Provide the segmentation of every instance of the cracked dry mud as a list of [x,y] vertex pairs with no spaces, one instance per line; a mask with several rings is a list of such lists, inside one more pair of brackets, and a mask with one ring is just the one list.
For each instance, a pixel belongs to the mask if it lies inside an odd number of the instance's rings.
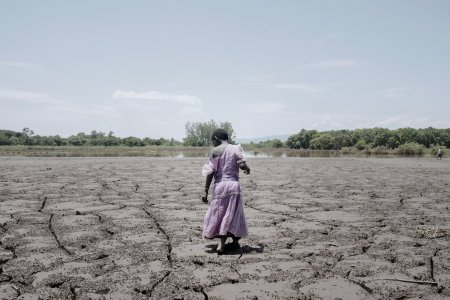
[[[36,158],[0,157],[0,299],[330,299],[450,299],[450,259],[449,236],[450,160],[404,158],[386,159],[332,158],[254,159],[249,161],[252,175],[241,177],[246,216],[249,224],[249,237],[240,241],[240,247],[227,247],[224,256],[215,254],[216,241],[203,241],[201,236],[202,222],[207,206],[200,201],[204,178],[199,175],[204,159],[142,158]],[[419,235],[417,229],[426,230],[438,226],[440,234],[435,239]],[[394,281],[386,279],[410,280],[415,282]]]

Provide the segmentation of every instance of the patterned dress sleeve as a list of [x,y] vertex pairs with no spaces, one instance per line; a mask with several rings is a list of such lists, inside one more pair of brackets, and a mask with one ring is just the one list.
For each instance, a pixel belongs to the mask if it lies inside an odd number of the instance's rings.
[[239,164],[246,161],[243,148],[242,147],[239,143],[236,148],[236,152],[237,162]]
[[212,161],[210,160],[208,163],[203,165],[202,170],[202,175],[205,177],[209,175],[214,173],[215,169],[215,167]]

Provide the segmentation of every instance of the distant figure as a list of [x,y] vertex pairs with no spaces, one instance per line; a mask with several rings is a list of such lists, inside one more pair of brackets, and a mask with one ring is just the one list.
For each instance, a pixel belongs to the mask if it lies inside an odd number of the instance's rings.
[[245,162],[243,150],[241,146],[228,144],[228,133],[223,129],[216,129],[213,133],[211,139],[214,146],[210,153],[210,158],[209,163],[204,165],[202,169],[203,176],[206,176],[205,191],[202,197],[203,202],[208,203],[207,197],[211,182],[214,176],[215,182],[212,191],[212,198],[204,219],[203,230],[203,237],[209,239],[219,238],[219,244],[216,250],[219,255],[223,253],[227,237],[232,237],[234,246],[239,246],[238,242],[240,238],[247,236],[248,231],[244,211],[239,180],[239,169],[243,170],[245,174],[250,174],[250,169]]
[[442,159],[442,150],[443,149],[439,148],[437,154],[437,159]]

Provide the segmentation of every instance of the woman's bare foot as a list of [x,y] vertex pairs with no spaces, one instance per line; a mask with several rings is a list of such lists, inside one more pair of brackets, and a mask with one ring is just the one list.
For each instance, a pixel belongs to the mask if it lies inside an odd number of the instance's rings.
[[222,254],[224,252],[225,244],[227,237],[221,237],[219,240],[219,244],[216,249],[216,250],[218,254]]

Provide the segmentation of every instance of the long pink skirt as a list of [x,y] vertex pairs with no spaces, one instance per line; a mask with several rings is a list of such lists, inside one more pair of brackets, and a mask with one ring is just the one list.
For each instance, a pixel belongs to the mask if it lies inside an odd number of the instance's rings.
[[248,233],[241,196],[240,186],[238,181],[223,181],[215,184],[213,190],[213,198],[205,215],[203,227],[203,237],[210,239],[220,236],[225,236],[229,234],[232,234],[237,237],[246,237]]

